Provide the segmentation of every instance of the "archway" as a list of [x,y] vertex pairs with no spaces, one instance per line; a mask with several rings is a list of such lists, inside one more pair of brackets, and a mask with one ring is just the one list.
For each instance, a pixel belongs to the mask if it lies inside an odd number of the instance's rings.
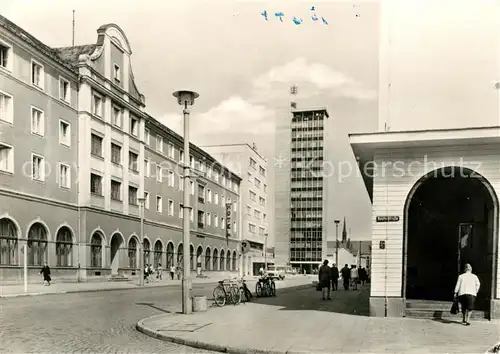
[[212,270],[215,271],[219,270],[219,266],[218,251],[216,247],[213,252],[213,259],[212,266]]
[[119,251],[123,243],[123,238],[120,233],[116,233],[112,235],[110,249],[111,247],[111,262],[110,260],[111,274],[113,275],[118,274],[118,270],[120,263]]
[[196,269],[195,267],[194,250],[194,246],[192,245],[190,245],[190,268],[191,270],[195,270]]
[[462,272],[465,263],[470,263],[475,274],[480,278],[481,286],[476,302],[476,309],[488,312],[494,288],[493,275],[496,273],[493,268],[495,253],[495,231],[497,227],[498,199],[493,189],[486,179],[471,169],[459,167],[447,167],[432,171],[424,176],[417,182],[408,195],[405,206],[405,231],[403,277],[403,295],[408,299],[440,301],[450,301],[458,274]]
[[181,243],[179,243],[177,250],[177,262],[178,266],[183,267],[183,244]]
[[199,266],[200,271],[203,266],[202,257],[203,259],[203,249],[201,245],[197,247],[196,263],[197,270]]
[[169,267],[175,266],[174,257],[174,246],[172,242],[169,242],[167,246],[167,250],[166,252],[167,256],[167,260],[166,267],[171,268]]
[[207,247],[205,253],[205,270],[207,271],[211,270],[211,251],[210,247]]

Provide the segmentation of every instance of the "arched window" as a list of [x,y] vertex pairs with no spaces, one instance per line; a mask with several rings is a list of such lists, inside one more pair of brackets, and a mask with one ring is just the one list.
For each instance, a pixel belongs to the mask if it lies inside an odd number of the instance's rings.
[[129,267],[133,269],[137,269],[137,251],[138,243],[136,238],[132,237],[129,241],[128,246]]
[[40,223],[35,223],[30,227],[28,235],[28,265],[33,266],[39,266],[43,265],[46,260],[47,262],[47,231],[44,226]]
[[155,242],[154,251],[154,262],[153,266],[156,267],[160,264],[162,263],[163,248],[162,244],[160,240],[158,240]]
[[167,246],[167,262],[166,266],[170,268],[170,267],[175,266],[174,261],[174,246],[170,241]]
[[18,252],[17,251],[17,229],[13,221],[7,218],[2,218],[0,221],[0,265],[17,265]]
[[202,246],[199,246],[197,250],[196,259],[196,269],[198,266],[201,267],[203,270],[204,265],[203,258],[203,250]]
[[143,243],[144,255],[144,265],[149,264],[150,264],[150,253],[151,249],[150,243],[148,239],[144,239]]
[[178,246],[177,251],[177,262],[182,268],[183,266],[183,245],[181,242]]
[[218,254],[218,250],[215,248],[213,252],[212,270],[214,271],[218,270],[219,266]]
[[65,227],[61,227],[57,233],[56,240],[56,246],[57,266],[65,267],[69,267],[73,265],[73,248],[72,250],[73,244],[72,233],[69,228],[64,226]]
[[205,252],[205,270],[211,270],[211,250],[208,246]]
[[100,233],[96,232],[92,235],[91,242],[91,267],[98,268],[102,268],[102,237]]
[[232,270],[231,267],[231,251],[229,250],[227,250],[226,259],[226,270]]
[[232,265],[232,269],[235,270],[237,270],[237,255],[236,251],[233,251]]
[[222,250],[220,252],[220,261],[219,270],[223,271],[224,269],[225,271],[225,252],[226,251]]
[[190,268],[191,270],[195,270],[196,268],[196,263],[194,257],[194,246],[192,245],[190,245]]

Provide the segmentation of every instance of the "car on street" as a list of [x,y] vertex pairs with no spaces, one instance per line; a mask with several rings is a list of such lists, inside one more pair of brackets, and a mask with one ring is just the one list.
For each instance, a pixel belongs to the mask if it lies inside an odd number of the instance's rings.
[[284,280],[285,278],[285,267],[275,266],[269,266],[268,268],[267,275],[274,280]]

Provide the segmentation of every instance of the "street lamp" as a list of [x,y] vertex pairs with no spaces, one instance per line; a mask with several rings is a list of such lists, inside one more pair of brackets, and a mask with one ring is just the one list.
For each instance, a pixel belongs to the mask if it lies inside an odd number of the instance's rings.
[[183,113],[184,117],[183,121],[184,129],[184,147],[183,176],[184,180],[183,203],[183,268],[182,291],[182,314],[188,314],[192,312],[191,294],[192,290],[192,284],[190,276],[190,208],[190,154],[189,131],[189,113],[188,106],[193,106],[195,99],[199,97],[199,94],[195,92],[186,90],[173,92],[173,96],[177,98],[178,104],[183,106]]
[[140,269],[139,280],[139,284],[140,286],[144,286],[144,259],[143,261],[144,253],[143,255],[144,249],[144,244],[143,246],[144,238],[144,215],[145,199],[143,196],[142,198],[138,198],[139,207],[140,219],[140,238],[139,255]]
[[264,254],[265,268],[266,273],[267,271],[267,245],[268,233],[265,233],[265,239]]
[[340,221],[341,220],[334,220],[336,227],[336,256],[335,263],[336,261],[336,266],[339,267],[338,260],[338,245],[339,247],[338,240],[338,229]]

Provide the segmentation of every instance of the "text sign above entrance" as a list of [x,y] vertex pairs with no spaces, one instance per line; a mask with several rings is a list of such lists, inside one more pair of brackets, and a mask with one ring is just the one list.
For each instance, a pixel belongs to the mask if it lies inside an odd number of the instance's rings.
[[399,216],[377,216],[376,219],[377,222],[398,222],[400,220]]

